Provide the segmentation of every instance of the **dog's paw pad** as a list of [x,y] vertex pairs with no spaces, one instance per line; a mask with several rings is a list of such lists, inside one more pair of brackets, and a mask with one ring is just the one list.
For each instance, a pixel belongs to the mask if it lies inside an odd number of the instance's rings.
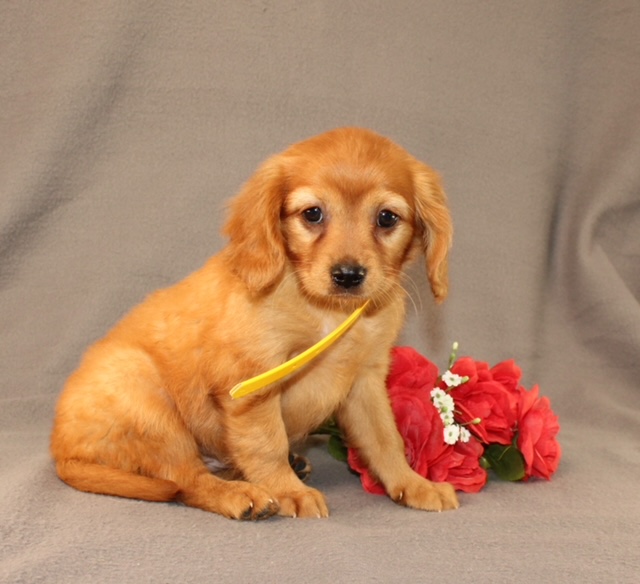
[[297,476],[300,480],[305,481],[309,476],[311,472],[312,468],[310,463],[308,459],[300,455],[293,453],[289,453],[289,463],[291,467],[294,471]]

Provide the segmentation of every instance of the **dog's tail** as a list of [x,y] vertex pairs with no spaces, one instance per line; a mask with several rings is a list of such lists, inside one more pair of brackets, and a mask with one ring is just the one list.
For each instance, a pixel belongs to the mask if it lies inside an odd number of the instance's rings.
[[56,465],[56,471],[61,480],[80,491],[160,502],[167,502],[176,500],[180,489],[176,483],[163,479],[149,477],[93,463],[69,459],[58,461]]

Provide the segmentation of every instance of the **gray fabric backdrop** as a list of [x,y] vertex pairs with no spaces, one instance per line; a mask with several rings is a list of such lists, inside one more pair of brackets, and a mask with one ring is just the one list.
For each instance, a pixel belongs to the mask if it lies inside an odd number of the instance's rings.
[[[101,2],[1,2],[0,10],[0,580],[8,582],[391,582],[452,580],[462,582],[637,582],[640,556],[640,210],[640,6],[635,0],[581,1],[333,1],[157,2],[117,0]],[[344,124],[367,126],[392,138],[443,173],[456,228],[451,264],[451,297],[443,307],[433,305],[420,265],[413,270],[415,309],[411,308],[403,339],[443,366],[452,340],[460,341],[463,353],[492,362],[514,357],[525,371],[525,384],[539,383],[560,416],[564,460],[552,482],[515,485],[492,482],[478,495],[463,495],[461,510],[437,516],[399,508],[386,498],[364,494],[356,479],[315,444],[308,451],[316,468],[311,483],[326,492],[333,515],[327,521],[274,520],[257,524],[239,523],[177,505],[146,503],[78,493],[57,481],[46,449],[56,396],[84,348],[148,292],[182,278],[220,248],[225,203],[263,158],[304,137]]]

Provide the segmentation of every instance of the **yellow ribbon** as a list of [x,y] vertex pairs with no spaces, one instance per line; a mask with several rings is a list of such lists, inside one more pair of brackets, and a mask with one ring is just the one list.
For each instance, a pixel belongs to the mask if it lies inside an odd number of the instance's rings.
[[237,384],[230,390],[230,394],[233,399],[241,398],[280,380],[295,372],[315,358],[323,352],[352,327],[362,314],[369,302],[368,299],[364,305],[357,309],[340,325],[333,331],[310,348],[282,364],[266,372]]

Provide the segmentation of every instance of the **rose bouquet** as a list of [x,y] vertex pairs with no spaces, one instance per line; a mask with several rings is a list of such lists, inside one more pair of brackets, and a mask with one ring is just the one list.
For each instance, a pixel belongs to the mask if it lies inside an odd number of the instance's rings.
[[[540,397],[538,386],[528,390],[520,385],[522,372],[512,359],[493,366],[467,357],[456,359],[457,345],[455,343],[448,369],[441,375],[436,366],[409,346],[393,348],[391,366],[387,381],[387,389],[398,429],[404,440],[406,458],[412,468],[423,477],[436,482],[447,481],[458,490],[477,493],[486,483],[489,468],[501,479],[516,481],[534,478],[549,479],[557,469],[561,455],[561,448],[557,440],[559,429],[558,419],[551,409],[548,398]],[[372,493],[385,494],[384,488],[370,473],[360,459],[356,450],[345,445],[339,428],[330,422],[318,430],[329,435],[329,450],[334,457],[346,461],[351,469],[359,474],[364,489]]]

